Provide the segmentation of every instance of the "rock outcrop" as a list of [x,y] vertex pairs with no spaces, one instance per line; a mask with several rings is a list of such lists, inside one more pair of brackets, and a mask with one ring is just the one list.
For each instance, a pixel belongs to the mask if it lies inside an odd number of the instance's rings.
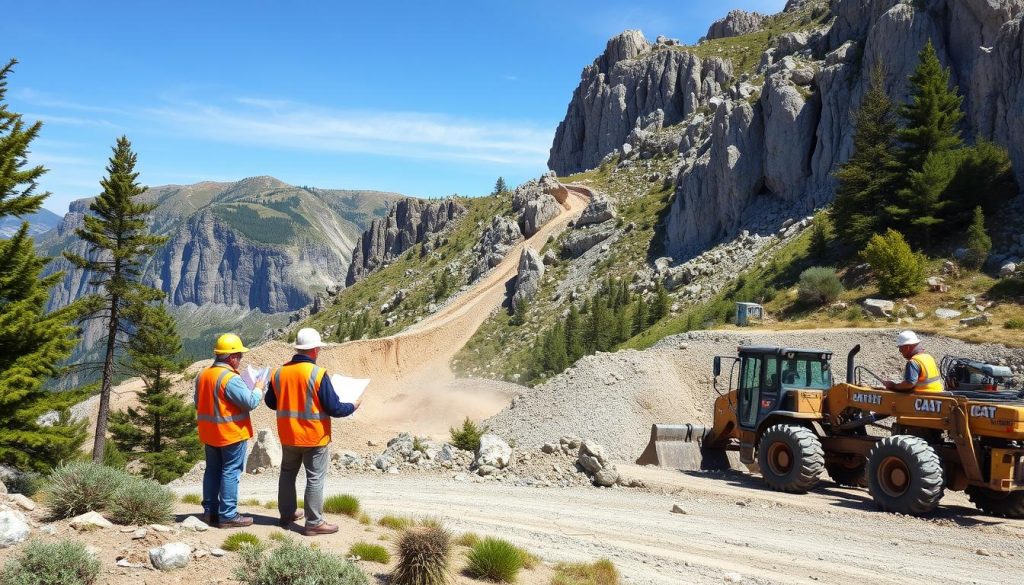
[[474,247],[474,251],[477,258],[477,264],[474,271],[478,276],[499,264],[516,243],[520,241],[523,237],[520,227],[513,221],[507,217],[498,215],[492,218],[491,225],[484,230],[479,241]]
[[520,300],[531,301],[535,298],[540,288],[545,269],[543,261],[540,255],[530,247],[525,246],[520,257],[517,276],[515,281],[512,302],[513,309]]
[[826,26],[778,35],[756,70],[763,82],[754,87],[741,73],[735,83],[730,61],[702,60],[684,49],[652,50],[640,34],[632,30],[610,40],[605,53],[586,69],[553,142],[549,166],[562,175],[594,167],[606,156],[618,154],[627,159],[635,155],[638,130],[663,115],[662,128],[682,123],[677,130],[656,134],[677,136],[681,159],[675,179],[675,196],[665,220],[664,247],[677,262],[687,260],[716,243],[736,237],[744,229],[761,236],[776,232],[786,219],[807,215],[831,200],[836,190],[834,172],[852,154],[852,116],[864,97],[872,68],[884,64],[887,90],[895,100],[904,101],[909,93],[908,77],[918,65],[918,53],[930,40],[964,97],[964,137],[994,141],[1009,150],[1019,185],[1024,185],[1024,118],[1014,114],[1024,108],[1024,23],[1024,0],[932,0],[916,3],[893,0],[795,0],[787,3],[786,12],[802,12]]
[[708,40],[738,36],[750,33],[755,32],[761,29],[765,16],[755,12],[749,12],[742,10],[732,10],[723,18],[713,23],[709,28],[706,37]]
[[386,217],[374,220],[360,238],[359,242],[354,249],[346,280],[346,286],[350,286],[375,270],[387,264],[418,243],[423,242],[429,237],[445,230],[466,212],[465,208],[454,200],[432,202],[416,199],[408,198],[400,201],[391,207]]
[[651,46],[640,31],[630,30],[610,39],[604,53],[584,69],[579,86],[575,90],[565,118],[557,128],[548,163],[549,168],[562,176],[595,167],[605,155],[622,146],[639,119],[660,109],[664,116],[664,126],[680,123],[719,92],[732,75],[731,63],[718,58],[701,59],[686,51],[672,50],[651,51]]
[[604,193],[595,193],[579,217],[574,224],[577,228],[595,224],[599,224],[617,217],[613,202]]

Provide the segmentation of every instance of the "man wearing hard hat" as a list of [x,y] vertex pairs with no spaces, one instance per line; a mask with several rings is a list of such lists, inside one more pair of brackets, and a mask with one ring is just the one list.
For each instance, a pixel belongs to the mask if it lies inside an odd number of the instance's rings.
[[[326,522],[323,516],[323,493],[329,460],[329,445],[331,438],[331,417],[344,417],[353,413],[360,406],[361,398],[354,403],[341,402],[325,369],[316,365],[322,338],[314,328],[304,328],[298,331],[294,348],[296,353],[290,362],[272,372],[265,398],[266,406],[277,411],[277,425],[283,453],[279,483],[278,505],[281,525],[286,526],[305,517],[305,535],[323,535],[338,532],[338,526]],[[304,497],[304,510],[298,511],[295,484],[300,466],[305,467],[306,481]]]
[[206,466],[203,483],[203,498],[204,518],[208,523],[221,528],[245,527],[252,525],[252,518],[241,516],[237,510],[238,482],[244,466],[247,442],[253,435],[249,412],[259,405],[262,390],[258,385],[251,389],[241,378],[238,369],[244,353],[248,351],[236,334],[224,334],[217,339],[214,351],[214,363],[196,376],[195,397],[199,438],[205,446]]
[[897,343],[900,353],[907,361],[903,380],[899,382],[889,381],[884,381],[885,389],[908,392],[944,392],[944,385],[940,371],[934,358],[923,350],[919,337],[912,331],[907,330],[900,333],[897,338]]

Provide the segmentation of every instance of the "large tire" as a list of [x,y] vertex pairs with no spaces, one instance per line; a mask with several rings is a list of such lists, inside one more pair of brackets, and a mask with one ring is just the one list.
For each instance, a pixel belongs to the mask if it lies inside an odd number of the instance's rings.
[[935,509],[944,494],[944,478],[942,462],[938,454],[923,438],[907,435],[895,435],[878,441],[869,453],[867,465],[868,488],[875,502],[885,511],[912,515],[924,515]]
[[762,436],[759,444],[758,459],[761,474],[767,484],[774,490],[796,493],[805,493],[816,485],[824,468],[824,453],[818,437],[810,430],[801,426],[779,424],[769,427]]
[[825,470],[835,483],[841,486],[856,487],[867,487],[867,479],[866,474],[867,460],[861,456],[847,460],[842,460],[826,461],[825,466]]
[[1006,492],[999,492],[986,488],[974,486],[967,486],[966,492],[970,500],[981,511],[990,515],[1009,518],[1024,519],[1024,491]]

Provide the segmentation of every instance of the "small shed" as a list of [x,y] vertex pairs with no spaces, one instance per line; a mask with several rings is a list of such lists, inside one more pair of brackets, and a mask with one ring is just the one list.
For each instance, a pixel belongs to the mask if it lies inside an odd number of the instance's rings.
[[746,326],[755,320],[759,321],[764,319],[764,310],[762,305],[756,303],[744,302],[736,302],[736,317],[735,321],[737,326]]

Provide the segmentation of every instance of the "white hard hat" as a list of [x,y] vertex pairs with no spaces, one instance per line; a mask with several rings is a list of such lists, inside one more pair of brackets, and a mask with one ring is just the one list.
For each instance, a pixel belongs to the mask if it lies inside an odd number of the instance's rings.
[[908,330],[900,332],[897,338],[897,346],[911,345],[915,345],[921,343],[921,341],[915,332]]
[[321,346],[321,336],[314,328],[303,328],[298,331],[294,348],[298,350],[307,350],[317,348]]

